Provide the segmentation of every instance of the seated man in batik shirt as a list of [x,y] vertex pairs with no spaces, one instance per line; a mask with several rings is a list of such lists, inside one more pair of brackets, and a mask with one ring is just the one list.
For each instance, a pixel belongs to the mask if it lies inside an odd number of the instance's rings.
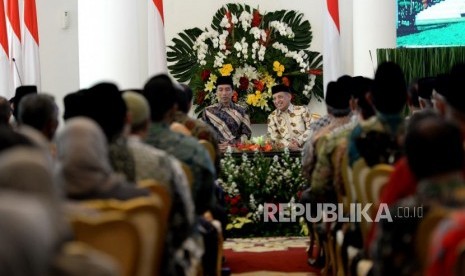
[[229,145],[233,145],[243,140],[250,139],[251,135],[250,119],[244,108],[232,102],[233,88],[233,82],[231,77],[227,76],[222,76],[217,79],[216,86],[216,94],[217,92],[218,103],[207,107],[204,112],[202,117],[205,122],[213,127],[218,136],[220,150],[225,150]]
[[295,106],[291,103],[292,93],[289,87],[282,85],[277,85],[272,87],[273,101],[276,108],[268,117],[267,136],[275,143],[283,147],[287,147],[291,150],[301,150],[305,141],[307,140],[310,130],[311,115],[306,106]]

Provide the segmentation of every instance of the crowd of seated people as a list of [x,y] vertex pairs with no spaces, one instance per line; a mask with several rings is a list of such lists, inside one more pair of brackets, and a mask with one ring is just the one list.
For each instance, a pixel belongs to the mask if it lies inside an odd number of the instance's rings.
[[[53,97],[31,87],[20,87],[14,99],[0,98],[0,185],[1,193],[0,208],[1,238],[4,250],[0,260],[0,275],[119,275],[200,275],[217,275],[221,269],[221,249],[222,225],[217,221],[225,221],[225,215],[221,208],[220,189],[215,182],[217,170],[211,157],[198,138],[208,140],[213,148],[218,148],[215,135],[207,125],[199,124],[195,129],[190,124],[195,121],[186,115],[190,104],[183,102],[182,114],[178,112],[176,91],[183,92],[186,87],[181,88],[166,75],[158,75],[147,81],[143,89],[136,91],[121,91],[114,83],[102,83],[68,94],[64,99],[64,126],[58,127],[58,108]],[[117,239],[107,244],[104,239],[94,241],[88,248],[74,242],[88,240],[82,233],[82,219],[92,221],[87,227],[99,219],[114,220],[115,229],[119,229],[115,220],[123,218],[129,221],[130,214],[112,214],[124,201],[135,206],[139,199],[148,199],[162,211],[160,233],[153,233],[153,237],[137,237],[139,252],[133,257],[151,268],[127,268],[132,259],[119,260],[107,252],[100,252],[93,247],[108,246],[125,250]],[[155,242],[161,232],[161,243],[154,256],[160,256],[158,260],[149,259],[145,254],[155,248],[148,249],[143,240]],[[189,127],[192,137],[174,132],[169,127],[175,118]],[[145,234],[140,226],[122,227],[121,233],[133,233],[136,228],[138,235]],[[154,189],[140,184],[149,179],[162,188]],[[163,195],[158,195],[156,189],[166,191]],[[154,271],[157,263],[161,265]]]
[[[465,85],[465,64],[457,64],[446,74],[415,80],[408,89],[402,69],[393,62],[379,64],[373,80],[362,77],[352,77],[344,76],[328,84],[326,99],[329,113],[309,138],[304,148],[303,172],[307,179],[309,188],[302,194],[301,202],[312,206],[312,219],[319,203],[340,203],[344,210],[337,215],[357,211],[351,203],[361,203],[361,209],[366,207],[368,219],[361,214],[348,222],[343,219],[329,222],[324,220],[308,222],[310,237],[310,247],[308,251],[309,264],[322,267],[323,274],[344,275],[460,275],[465,254],[464,223],[463,216],[465,212],[464,149],[465,95],[462,90]],[[331,129],[337,117],[335,110],[329,102],[334,91],[338,91],[338,100],[345,101],[343,107],[350,107],[351,112],[344,115],[349,118]],[[343,97],[346,92],[350,97]]]
[[[150,269],[139,269],[148,259],[155,275],[218,275],[222,232],[227,221],[222,206],[222,191],[215,181],[218,174],[219,150],[244,137],[251,137],[248,120],[237,135],[216,132],[215,128],[229,120],[213,122],[216,112],[229,112],[234,106],[230,105],[230,80],[226,78],[219,84],[228,89],[217,93],[223,102],[208,109],[204,115],[206,124],[188,116],[192,94],[188,87],[176,84],[168,75],[157,75],[148,80],[141,90],[122,91],[113,83],[103,83],[68,94],[64,99],[64,126],[58,129],[58,109],[53,97],[31,87],[21,87],[13,100],[0,98],[0,236],[5,254],[0,254],[0,275],[150,275]],[[350,203],[366,204],[369,218],[374,219],[383,209],[384,219],[367,222],[365,215],[354,221],[308,222],[310,236],[309,263],[313,266],[324,266],[324,274],[357,275],[364,269],[367,275],[437,275],[438,271],[448,271],[446,275],[459,275],[464,268],[460,265],[465,253],[465,220],[462,213],[465,197],[464,162],[465,98],[461,90],[465,87],[465,64],[456,64],[448,74],[418,80],[408,89],[402,69],[396,63],[386,62],[378,66],[374,78],[342,76],[328,85],[325,99],[328,115],[310,122],[308,111],[303,112],[301,125],[307,141],[288,136],[287,144],[303,150],[303,173],[309,185],[300,200],[304,204],[341,203],[346,213],[351,211]],[[150,198],[163,211],[162,243],[157,260],[146,258],[133,268],[125,268],[129,265],[108,253],[72,244],[83,239],[77,218],[85,217],[93,222],[104,213],[116,221],[129,215],[112,216],[118,203]],[[285,120],[300,108],[290,105],[291,92],[284,87],[275,87],[276,107],[283,107],[274,121]],[[169,197],[167,202],[148,187],[139,184],[146,180],[154,180]],[[382,167],[389,177],[377,182],[373,180]],[[207,140],[216,151],[212,155],[198,140]],[[147,245],[139,242],[140,252],[141,257]],[[417,216],[399,216],[398,210],[412,214]],[[287,132],[270,128],[284,137]],[[140,226],[135,225],[126,229],[129,233]],[[101,239],[96,246],[108,245]],[[116,241],[109,244],[114,247],[119,246]]]

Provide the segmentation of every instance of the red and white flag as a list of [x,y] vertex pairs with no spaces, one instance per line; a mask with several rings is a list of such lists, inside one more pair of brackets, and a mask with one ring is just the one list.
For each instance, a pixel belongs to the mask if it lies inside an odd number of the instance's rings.
[[9,50],[8,43],[7,29],[5,12],[5,8],[4,1],[0,0],[0,95],[8,99],[8,100],[13,96],[12,91],[10,87]]
[[22,85],[23,69],[22,49],[21,44],[21,32],[18,0],[7,0],[7,10],[6,12],[8,20],[7,21],[7,29],[9,46],[10,68],[10,73],[12,77],[10,79],[10,87],[11,91],[14,95],[15,88]]
[[24,0],[24,13],[23,38],[23,61],[24,77],[22,81],[24,85],[36,85],[39,92],[40,90],[41,79],[40,76],[40,69],[39,46],[39,39],[36,8],[35,0]]
[[168,73],[167,67],[166,52],[164,25],[163,0],[148,0],[148,45],[148,75],[151,76],[162,73]]
[[324,41],[323,64],[323,70],[324,90],[326,94],[327,84],[331,81],[335,81],[341,76],[342,72],[341,52],[340,35],[340,26],[339,15],[338,0],[326,0],[326,6],[324,18]]

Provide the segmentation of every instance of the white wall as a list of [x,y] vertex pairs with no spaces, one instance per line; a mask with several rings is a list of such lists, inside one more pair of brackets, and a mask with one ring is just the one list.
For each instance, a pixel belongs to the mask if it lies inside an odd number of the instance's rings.
[[[110,79],[118,82],[121,89],[141,87],[147,78],[146,33],[147,29],[146,0],[79,0],[79,7],[81,19],[79,25],[81,29],[78,33],[78,0],[36,0],[39,24],[42,83],[43,90],[54,94],[61,106],[63,95],[91,85],[99,80]],[[345,47],[344,74],[373,76],[373,66],[368,51],[371,50],[374,60],[376,48],[395,47],[395,1],[351,0],[340,0],[341,39]],[[221,0],[204,0],[198,1],[176,0],[164,0],[166,44],[171,46],[171,40],[178,33],[187,28],[209,26],[212,18],[217,9],[231,1]],[[237,3],[246,3],[263,11],[270,11],[279,9],[300,10],[312,25],[313,37],[311,50],[323,52],[323,11],[326,0],[242,0]],[[70,25],[68,29],[61,29],[61,15],[64,10],[70,11]],[[311,102],[312,112],[325,113],[324,104]],[[92,38],[98,38],[97,33],[108,40],[107,44],[96,43]],[[117,80],[110,76],[119,75]]]
[[[78,48],[78,17],[77,0],[36,0],[37,12],[39,31],[39,40],[41,76],[42,91],[54,95],[61,112],[63,111],[63,104],[62,98],[68,93],[79,89],[79,71]],[[62,29],[62,14],[65,10],[69,12],[69,27],[66,29]]]
[[[354,58],[353,71],[354,75],[362,75],[368,77],[373,77],[377,63],[376,56],[376,49],[381,48],[396,48],[396,5],[397,1],[384,1],[362,0],[354,0],[353,11],[353,60]],[[371,52],[372,59],[369,57]]]

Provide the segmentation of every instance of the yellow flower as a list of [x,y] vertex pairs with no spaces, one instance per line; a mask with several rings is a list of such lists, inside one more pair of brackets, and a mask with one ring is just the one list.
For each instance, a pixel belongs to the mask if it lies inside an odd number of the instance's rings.
[[277,72],[277,76],[281,77],[285,69],[284,65],[280,64],[278,61],[274,61],[273,64],[273,71]]
[[234,70],[233,66],[229,63],[230,64],[224,64],[220,70],[219,68],[219,72],[220,72],[222,76],[230,76],[232,71]]
[[[215,85],[218,77],[216,76],[217,75],[211,74],[208,81],[205,84],[204,90],[207,92],[211,92],[215,90]],[[207,93],[206,98],[209,98],[209,94],[208,95]]]
[[205,86],[205,90],[206,92],[210,92],[214,91],[215,87],[215,83],[211,81],[210,81],[206,83]]

